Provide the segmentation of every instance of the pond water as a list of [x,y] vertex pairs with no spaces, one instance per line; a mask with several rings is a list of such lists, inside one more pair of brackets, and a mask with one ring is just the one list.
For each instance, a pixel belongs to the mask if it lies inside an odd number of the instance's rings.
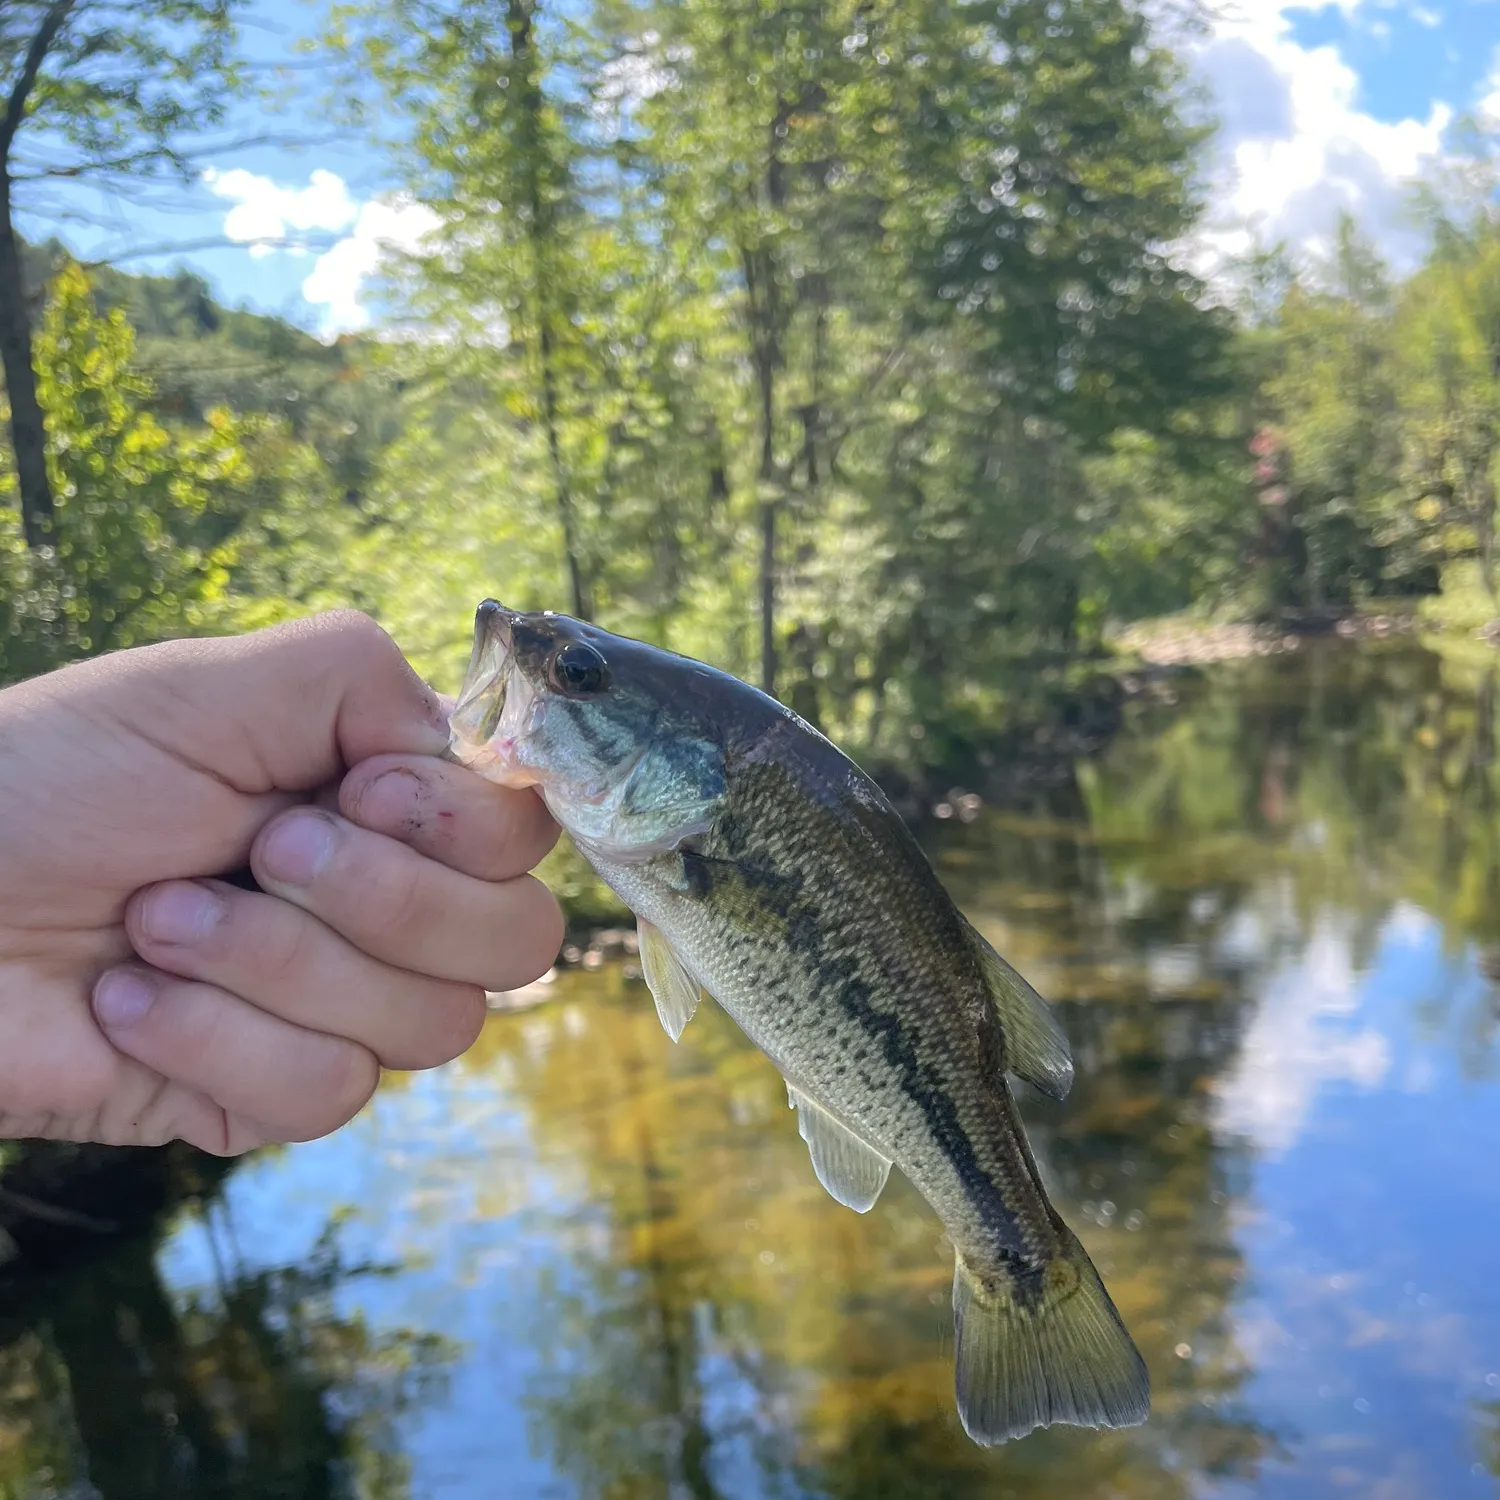
[[1500,1493],[1500,995],[1500,799],[1494,668],[1412,649],[1326,644],[1146,687],[1111,745],[1042,791],[932,823],[927,839],[945,880],[980,928],[1060,1006],[1073,1042],[1079,1080],[1067,1103],[1022,1102],[1054,1199],[1094,1255],[1153,1372],[1154,1419],[1126,1434],[1056,1429],[986,1453],[965,1440],[952,1405],[951,1252],[932,1213],[897,1175],[868,1217],[840,1208],[817,1186],[776,1073],[711,1006],[671,1045],[640,982],[622,965],[563,973],[543,1006],[493,1018],[472,1054],[437,1074],[390,1080],[358,1121],[330,1140],[261,1155],[236,1169],[213,1201],[84,1271],[22,1286],[0,1353],[0,1498],[55,1496],[684,1497],[880,1497],[1493,1497]]

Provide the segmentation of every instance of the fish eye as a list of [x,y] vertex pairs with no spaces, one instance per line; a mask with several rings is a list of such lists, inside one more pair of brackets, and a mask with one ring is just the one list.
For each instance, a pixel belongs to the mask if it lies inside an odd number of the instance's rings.
[[553,657],[549,666],[549,676],[552,686],[558,691],[570,696],[588,696],[601,692],[608,686],[609,678],[607,664],[603,656],[593,647],[581,642],[571,642],[563,646]]

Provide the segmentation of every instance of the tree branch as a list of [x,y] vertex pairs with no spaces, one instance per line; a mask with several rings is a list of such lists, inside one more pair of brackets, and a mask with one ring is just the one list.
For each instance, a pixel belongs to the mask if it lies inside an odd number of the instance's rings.
[[0,163],[6,159],[23,118],[27,102],[48,52],[77,0],[54,0],[29,46],[19,74],[8,100],[4,116],[0,120]]
[[222,235],[184,241],[170,241],[120,250],[96,259],[79,261],[84,270],[114,265],[124,261],[169,254],[185,254],[203,250],[224,248],[245,249],[264,247],[277,250],[327,251],[344,236],[331,230],[327,233],[284,236],[262,236],[245,239],[233,239]]
[[348,131],[339,130],[320,134],[268,132],[219,140],[210,139],[173,147],[154,145],[113,157],[103,157],[69,165],[51,164],[43,157],[18,158],[19,169],[10,174],[13,182],[28,183],[110,176],[116,173],[131,175],[135,168],[165,162],[175,167],[181,182],[192,183],[191,169],[208,157],[220,157],[254,149],[273,147],[297,149],[346,144],[350,139]]

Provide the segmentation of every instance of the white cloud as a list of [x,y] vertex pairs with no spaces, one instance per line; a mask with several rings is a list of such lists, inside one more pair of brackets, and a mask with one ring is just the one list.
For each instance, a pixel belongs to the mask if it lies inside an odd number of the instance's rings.
[[1500,45],[1497,45],[1492,57],[1489,73],[1481,86],[1482,93],[1477,106],[1477,111],[1486,117],[1495,128],[1500,129]]
[[420,249],[424,240],[442,222],[430,208],[409,199],[371,199],[360,207],[351,233],[322,255],[301,287],[307,302],[325,307],[323,332],[354,331],[368,326],[371,319],[362,299],[365,283],[378,272],[387,254],[392,251],[411,253]]
[[357,209],[342,178],[326,169],[314,169],[305,188],[291,188],[240,167],[226,171],[208,168],[202,178],[215,196],[235,201],[225,218],[224,233],[232,242],[249,243],[251,256],[267,256],[282,247],[263,242],[284,239],[293,231],[341,230],[355,220]]
[[390,250],[413,252],[440,222],[433,210],[402,196],[355,201],[342,177],[325,169],[314,169],[305,187],[289,187],[241,168],[224,171],[209,168],[202,178],[214,195],[234,201],[224,220],[224,234],[232,241],[249,244],[251,256],[261,257],[282,251],[305,255],[305,246],[268,244],[300,231],[349,231],[319,256],[301,287],[308,303],[323,308],[322,331],[327,335],[365,328],[371,319],[364,301],[365,284],[377,273]]
[[1216,1087],[1216,1124],[1222,1131],[1247,1138],[1265,1155],[1282,1155],[1295,1143],[1321,1087],[1329,1081],[1348,1081],[1368,1090],[1380,1085],[1390,1067],[1393,1055],[1388,1038],[1374,1028],[1356,1026],[1359,1003],[1357,979],[1350,962],[1350,935],[1326,917],[1315,929],[1299,962],[1272,972],[1232,1068]]
[[[1333,46],[1303,47],[1293,40],[1288,16],[1294,0],[1240,0],[1219,14],[1206,41],[1193,50],[1196,70],[1211,92],[1222,127],[1215,145],[1209,222],[1186,248],[1190,262],[1210,272],[1259,243],[1285,242],[1313,256],[1327,251],[1340,213],[1350,211],[1397,269],[1408,268],[1421,256],[1422,233],[1405,217],[1405,184],[1443,154],[1443,136],[1455,113],[1447,102],[1433,102],[1425,119],[1379,120],[1359,106],[1359,78]],[[1419,24],[1430,25],[1435,14],[1416,3],[1405,9]],[[1338,7],[1352,18],[1360,8],[1360,0],[1342,0]]]

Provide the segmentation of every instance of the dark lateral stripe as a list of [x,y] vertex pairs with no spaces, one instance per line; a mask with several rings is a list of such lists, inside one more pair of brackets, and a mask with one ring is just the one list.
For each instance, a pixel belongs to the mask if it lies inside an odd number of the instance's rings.
[[[827,806],[812,796],[804,779],[793,780],[784,766],[768,761],[740,765],[733,775],[725,816],[714,826],[714,855],[726,857],[704,884],[738,885],[739,890],[715,889],[713,896],[773,915],[788,952],[795,953],[827,998],[879,1045],[885,1062],[920,1112],[934,1141],[952,1166],[976,1216],[1000,1245],[1008,1242],[1019,1249],[999,1256],[1020,1296],[1034,1283],[1040,1289],[1040,1269],[1020,1249],[1031,1237],[978,1156],[961,1123],[955,1101],[932,1078],[897,1016],[875,1004],[876,987],[861,974],[856,956],[829,953],[828,929],[820,913],[838,905],[838,895],[823,888],[818,861],[804,865],[813,847],[837,847],[840,827],[849,818],[882,817],[882,810],[856,809],[835,797]],[[901,836],[879,852],[893,854],[899,866],[910,852],[912,880],[937,886],[919,853]],[[784,824],[793,809],[798,827],[793,836]],[[829,825],[825,838],[816,825],[825,818]],[[726,882],[718,871],[735,872]]]
[[[817,978],[829,987],[841,1008],[868,1034],[880,1042],[886,1064],[897,1073],[904,1093],[919,1107],[933,1136],[956,1171],[968,1199],[984,1223],[1000,1238],[1024,1244],[1025,1237],[1018,1219],[1006,1203],[998,1185],[980,1161],[960,1121],[954,1101],[940,1089],[930,1088],[919,1056],[896,1016],[873,1004],[873,987],[855,972],[853,961],[847,958],[820,960],[810,949],[803,949],[817,966]],[[808,924],[798,933],[821,951],[822,939],[815,919],[807,912]]]

